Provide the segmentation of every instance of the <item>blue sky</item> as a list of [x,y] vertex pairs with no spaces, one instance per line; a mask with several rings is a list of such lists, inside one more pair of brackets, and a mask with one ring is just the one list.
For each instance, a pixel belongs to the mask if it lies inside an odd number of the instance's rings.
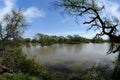
[[[76,23],[74,18],[68,15],[62,15],[60,14],[61,10],[54,10],[52,4],[51,6],[51,2],[57,1],[55,0],[0,0],[0,17],[1,17],[7,13],[8,13],[13,9],[20,8],[24,9],[24,14],[28,23],[31,25],[25,30],[24,37],[32,37],[37,33],[43,33],[51,35],[62,35],[64,36],[69,35],[80,34],[80,35],[85,37],[90,38],[94,37],[96,32],[99,32],[97,31],[92,31],[94,30],[86,31],[86,29],[87,29],[85,25],[82,24],[85,19],[83,17],[79,18],[79,24]],[[120,6],[120,1],[118,0],[98,0],[100,1],[104,1],[104,5],[105,4],[107,3],[107,7],[105,8],[110,9],[111,12],[110,13],[116,17],[120,19],[120,10],[119,12]]]

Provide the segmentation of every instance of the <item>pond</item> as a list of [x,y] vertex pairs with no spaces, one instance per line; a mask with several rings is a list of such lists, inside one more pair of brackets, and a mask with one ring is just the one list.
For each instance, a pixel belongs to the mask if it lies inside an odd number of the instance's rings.
[[55,70],[70,71],[79,71],[84,70],[93,65],[103,64],[102,65],[108,64],[114,60],[117,55],[115,54],[111,54],[107,55],[107,53],[105,52],[107,52],[109,48],[109,44],[107,43],[83,43],[81,44],[56,44],[49,46],[45,46],[43,47],[38,44],[32,44],[26,45],[23,47],[23,51],[29,56],[35,56],[36,58],[37,59],[48,68],[55,69]]

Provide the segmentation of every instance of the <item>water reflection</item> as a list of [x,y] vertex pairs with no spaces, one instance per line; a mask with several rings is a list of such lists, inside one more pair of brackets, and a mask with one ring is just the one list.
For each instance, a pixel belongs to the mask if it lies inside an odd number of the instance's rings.
[[49,46],[45,46],[43,47],[38,44],[36,45],[30,44],[30,46],[25,46],[24,45],[23,50],[26,54],[36,56],[37,59],[41,62],[47,66],[56,68],[65,69],[63,68],[67,69],[66,68],[70,70],[77,71],[78,69],[82,69],[83,70],[87,68],[89,66],[100,62],[105,64],[110,62],[110,61],[114,59],[115,55],[113,54],[107,55],[106,52],[107,52],[109,48],[109,44],[108,43],[100,44],[86,43],[82,43],[84,44],[77,44],[73,45],[69,44],[56,44]]

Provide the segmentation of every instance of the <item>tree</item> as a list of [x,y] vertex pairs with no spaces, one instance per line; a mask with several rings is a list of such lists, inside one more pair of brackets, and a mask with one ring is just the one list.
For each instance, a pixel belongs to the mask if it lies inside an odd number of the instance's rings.
[[[88,24],[92,25],[87,29],[91,29],[95,28],[100,30],[100,33],[96,34],[96,38],[98,38],[104,35],[107,35],[109,38],[111,42],[111,46],[108,53],[112,53],[119,52],[119,56],[118,59],[120,63],[120,45],[116,47],[115,43],[120,43],[120,38],[119,34],[120,36],[119,32],[120,34],[119,25],[120,27],[119,22],[119,20],[115,18],[112,16],[113,17],[109,16],[105,16],[101,14],[105,12],[104,11],[105,5],[101,6],[98,6],[97,1],[101,1],[99,0],[61,0],[54,3],[56,4],[54,5],[64,8],[64,12],[66,12],[70,15],[77,17],[81,16],[85,16],[86,14],[87,18],[88,16],[90,20],[88,21],[86,21],[82,24]],[[116,66],[114,72],[113,80],[119,80],[120,76],[115,76],[118,75],[119,75],[120,71],[120,69],[117,64],[117,68]],[[115,46],[116,48],[113,47]]]
[[[0,69],[1,69],[0,74],[3,74],[5,72],[13,72],[16,68],[17,65],[20,64],[21,61],[20,60],[24,59],[22,58],[23,56],[20,45],[21,42],[20,42],[22,38],[22,32],[23,34],[25,27],[26,29],[25,17],[23,15],[23,11],[20,9],[16,9],[18,10],[13,10],[9,13],[4,16],[3,19],[0,20],[0,60],[1,58],[0,62],[1,60],[0,65],[1,66]],[[17,61],[19,62],[16,62]]]
[[31,42],[31,39],[30,38],[26,38],[25,37],[24,42],[29,43]]
[[6,14],[3,18],[0,23],[0,54],[4,52],[4,51],[8,49],[6,48],[10,45],[11,45],[13,49],[14,46],[18,46],[20,42],[18,42],[21,38],[22,33],[24,32],[24,28],[26,27],[25,18],[23,16],[23,11],[20,9],[16,10],[12,10],[9,14]]
[[38,41],[42,46],[47,45],[49,45],[53,43],[52,38],[52,37],[46,34],[37,33],[34,37],[37,41],[38,39]]
[[[96,38],[99,37],[103,36],[104,35],[108,35],[111,41],[111,43],[120,43],[120,38],[118,29],[119,25],[119,24],[118,20],[114,19],[115,20],[109,20],[109,17],[103,17],[103,15],[101,15],[102,12],[104,8],[104,4],[103,6],[98,6],[96,1],[99,1],[97,0],[61,0],[55,3],[55,5],[65,8],[64,9],[64,11],[71,15],[76,17],[77,16],[82,16],[87,15],[90,19],[90,21],[86,21],[82,24],[88,24],[92,25],[87,29],[97,28],[95,29],[100,29],[100,33],[96,34]],[[115,49],[117,50],[113,50],[112,46],[111,48],[111,52],[115,53],[115,52],[119,51],[120,46]]]

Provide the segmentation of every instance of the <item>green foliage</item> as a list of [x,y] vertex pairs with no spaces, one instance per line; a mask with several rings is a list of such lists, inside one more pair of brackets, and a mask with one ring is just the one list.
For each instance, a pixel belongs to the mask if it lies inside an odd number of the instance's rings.
[[83,42],[86,43],[90,42],[90,40],[82,37],[78,35],[72,35],[74,36],[68,35],[67,37],[68,43],[72,44],[76,44],[83,43]]
[[66,80],[82,80],[82,75],[79,74],[81,73],[72,73],[68,75]]
[[2,75],[0,75],[0,80],[42,80],[36,77],[30,76],[30,75],[19,72],[20,73],[11,73],[13,74],[9,73],[5,73]]
[[32,39],[31,41],[32,43],[36,43],[39,42],[35,39]]
[[95,67],[97,66],[92,66],[92,67],[88,69],[86,74],[83,76],[83,80],[111,80],[111,76],[112,72],[108,66],[101,66]]
[[34,43],[38,42],[42,45],[40,46],[48,45],[55,44],[59,43],[57,44],[64,44],[62,43],[67,44],[78,44],[82,42],[88,43],[89,41],[90,43],[90,40],[86,38],[84,38],[78,35],[72,35],[74,36],[69,35],[65,37],[63,36],[52,36],[44,34],[38,33],[33,37],[35,38],[31,41]]
[[31,41],[31,39],[29,38],[25,38],[24,41],[26,43],[30,43]]
[[108,42],[106,41],[101,38],[96,38],[94,37],[91,41],[94,43],[99,43]]
[[93,38],[92,40],[82,37],[78,35],[67,35],[66,37],[62,36],[52,36],[44,34],[38,33],[34,36],[34,39],[30,40],[32,39],[28,38],[23,39],[25,43],[30,43],[28,42],[35,43],[40,43],[41,45],[42,46],[56,44],[74,44],[87,43],[91,42],[96,43],[102,43],[106,41],[102,39],[103,38],[97,39]]
[[21,49],[19,48],[15,48],[12,50],[6,50],[2,57],[1,56],[2,60],[2,67],[9,72],[19,71],[18,70],[19,67],[22,63],[22,61],[23,63],[26,57],[26,55],[22,53]]
[[18,10],[12,10],[9,14],[5,15],[3,19],[0,23],[0,36],[1,34],[0,38],[1,42],[0,40],[0,49],[2,49],[0,52],[1,53],[3,53],[2,50],[7,50],[9,48],[14,47],[18,46],[16,47],[20,46],[20,43],[21,37],[23,33],[26,26],[26,24],[25,19],[23,15],[23,11],[20,9],[16,9]]
[[39,76],[46,75],[47,74],[47,70],[44,68],[42,64],[39,64],[41,63],[36,60],[34,59],[36,58],[30,58],[25,60],[24,59],[24,63],[23,61],[22,64],[20,66],[20,70],[25,73],[27,73],[31,75]]
[[[36,60],[34,59],[36,58],[27,58],[27,57],[26,55],[22,53],[20,46],[19,48],[15,48],[11,50],[6,50],[2,57],[0,59],[0,73],[10,73],[13,75],[9,77],[4,76],[6,77],[2,77],[6,80],[10,79],[11,80],[20,80],[18,79],[23,80],[40,80],[36,78],[35,77],[31,79],[29,79],[29,77],[30,75],[32,76],[38,76],[40,79],[40,77],[45,78],[45,77],[48,73],[46,69],[45,69],[41,63]],[[22,72],[22,73],[18,73],[18,72]],[[29,75],[26,75],[25,74],[28,74],[29,74]],[[3,76],[2,74],[1,76]],[[24,76],[22,75],[25,75],[25,76]],[[23,73],[24,73],[26,73],[24,74]]]
[[102,6],[98,6],[97,1],[99,0],[59,0],[61,1],[56,1],[55,4],[58,8],[59,5],[59,7],[63,7],[64,8],[64,12],[68,13],[69,14],[74,16],[75,15],[79,16],[89,13],[87,14],[91,14],[93,12],[91,11],[88,12],[84,10],[87,9],[91,8],[96,10],[97,11],[102,11],[100,10],[104,7]]
[[51,80],[63,80],[68,79],[65,77],[68,77],[64,74],[59,72],[52,72],[48,75],[50,75]]

